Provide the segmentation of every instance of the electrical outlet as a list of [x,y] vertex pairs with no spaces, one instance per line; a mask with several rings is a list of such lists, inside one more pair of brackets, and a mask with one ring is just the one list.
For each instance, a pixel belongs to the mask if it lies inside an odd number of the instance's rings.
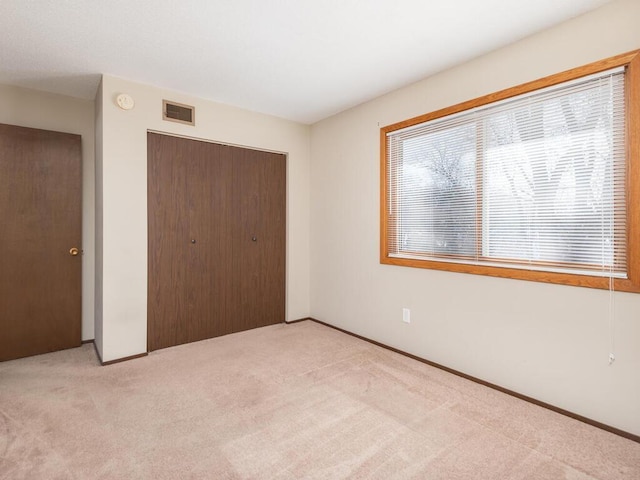
[[408,308],[403,308],[402,314],[402,321],[405,323],[410,323],[410,309]]
[[610,353],[609,356],[609,365],[611,365],[615,360],[615,355],[612,353]]

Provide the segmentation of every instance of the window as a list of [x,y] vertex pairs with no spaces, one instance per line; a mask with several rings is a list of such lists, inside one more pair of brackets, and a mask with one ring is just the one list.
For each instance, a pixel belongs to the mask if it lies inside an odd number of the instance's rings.
[[381,203],[381,263],[629,291],[640,292],[640,158],[640,51],[635,51],[484,97],[381,129],[382,194]]

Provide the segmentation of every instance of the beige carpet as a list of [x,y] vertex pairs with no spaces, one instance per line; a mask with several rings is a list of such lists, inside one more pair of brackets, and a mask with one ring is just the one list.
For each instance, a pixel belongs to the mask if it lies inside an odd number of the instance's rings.
[[99,367],[92,345],[0,364],[0,479],[356,479],[361,478],[396,479],[640,479],[640,444],[603,431],[473,383],[307,320],[293,325],[278,325],[155,352],[147,357],[106,367]]

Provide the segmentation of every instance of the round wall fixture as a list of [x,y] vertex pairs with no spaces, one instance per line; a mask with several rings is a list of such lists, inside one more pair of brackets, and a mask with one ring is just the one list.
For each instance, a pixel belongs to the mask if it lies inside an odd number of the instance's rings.
[[135,103],[133,99],[130,95],[123,93],[117,96],[116,100],[117,104],[121,109],[126,110],[130,110],[134,108]]

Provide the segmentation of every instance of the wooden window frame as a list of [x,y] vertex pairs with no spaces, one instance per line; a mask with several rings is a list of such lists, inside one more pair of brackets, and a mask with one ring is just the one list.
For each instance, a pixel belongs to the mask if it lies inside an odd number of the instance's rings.
[[[635,50],[494,93],[380,128],[380,264],[386,264],[449,271],[575,286],[640,293],[640,50]],[[436,119],[576,79],[608,70],[618,67],[626,67],[625,103],[626,109],[626,203],[627,225],[626,239],[627,255],[627,278],[613,278],[580,274],[560,273],[483,265],[450,262],[427,259],[413,259],[393,257],[389,255],[388,232],[395,228],[393,215],[389,214],[388,208],[389,202],[387,145],[389,133]]]

